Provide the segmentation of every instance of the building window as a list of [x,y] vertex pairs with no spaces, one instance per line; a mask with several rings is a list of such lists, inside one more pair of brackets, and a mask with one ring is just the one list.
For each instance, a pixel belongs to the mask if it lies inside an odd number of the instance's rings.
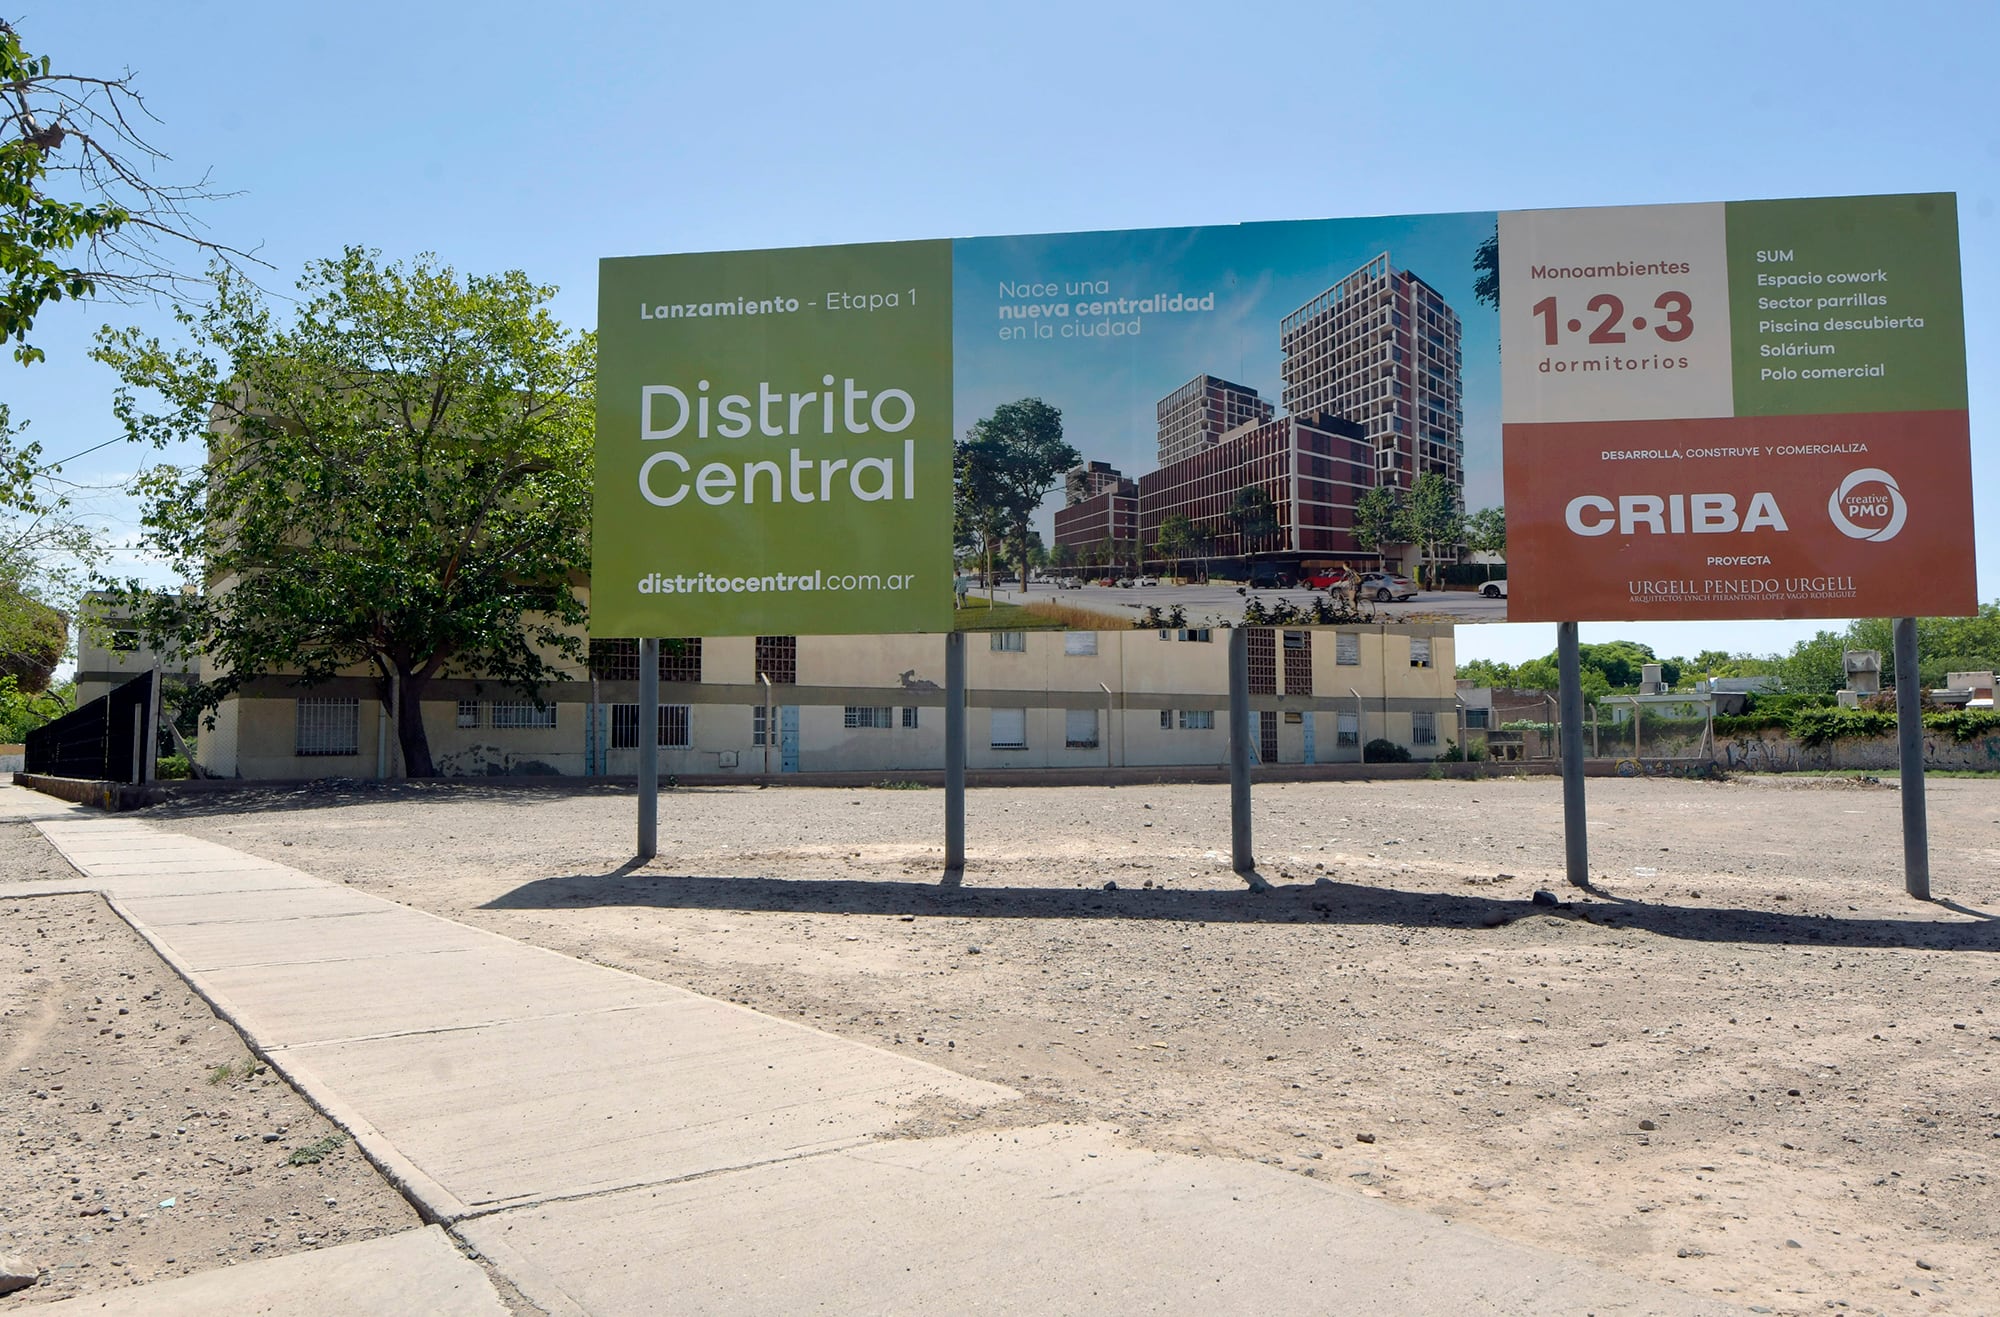
[[1158,634],[1161,640],[1191,643],[1211,643],[1211,628],[1187,628],[1176,631],[1168,629],[1160,630]]
[[790,685],[797,684],[797,641],[795,636],[757,636],[755,642],[755,659],[757,673],[768,678],[774,684]]
[[[658,708],[657,746],[669,748],[684,748],[691,745],[691,707],[686,705],[663,705]],[[640,708],[637,704],[616,704],[611,706],[612,718],[611,749],[637,749],[639,744]]]
[[490,706],[492,727],[496,729],[554,729],[557,725],[557,710],[554,704],[539,704],[529,701],[495,701]]
[[919,719],[918,706],[904,706],[901,712],[901,726],[905,729],[917,729],[919,725]]
[[1347,632],[1336,633],[1336,664],[1343,666],[1353,666],[1361,664],[1359,633]]
[[674,638],[659,641],[658,667],[660,680],[668,682],[699,683],[702,679],[702,640],[698,637]]
[[1172,730],[1177,724],[1180,730],[1213,730],[1215,726],[1215,715],[1213,710],[1181,710],[1177,712],[1172,710],[1161,710],[1160,723],[1162,730]]
[[766,744],[766,708],[760,705],[753,708],[753,746],[762,746]]
[[891,707],[844,706],[843,725],[845,729],[889,729],[893,727]]
[[1100,743],[1098,709],[1070,709],[1065,711],[1065,745],[1069,748],[1096,749]]
[[1025,652],[1025,632],[1011,631],[998,631],[990,633],[990,649],[995,652]]
[[476,728],[480,726],[480,703],[475,700],[459,700],[457,704],[456,726],[460,728]]
[[1286,630],[1283,635],[1284,681],[1286,694],[1309,695],[1312,690],[1312,675],[1311,632],[1302,630]]
[[1092,656],[1098,654],[1098,634],[1093,631],[1070,631],[1065,633],[1064,642],[1064,651],[1065,655]]
[[1414,668],[1430,668],[1432,659],[1431,652],[1431,639],[1427,637],[1410,637],[1410,666]]
[[141,636],[137,630],[121,629],[111,632],[109,648],[114,653],[135,653],[140,647]]
[[1412,714],[1412,745],[1436,745],[1437,739],[1434,712],[1419,711]]
[[589,642],[589,662],[592,673],[605,680],[638,680],[638,643],[637,639],[595,638]]
[[1026,728],[1026,710],[1019,708],[996,708],[991,711],[991,723],[990,744],[993,749],[1027,749]]
[[1465,725],[1468,730],[1485,730],[1490,728],[1491,722],[1491,709],[1484,707],[1473,707],[1469,706],[1464,709]]
[[327,698],[301,698],[296,703],[295,755],[300,756],[350,756],[358,754],[358,699],[331,697]]
[[1356,747],[1360,744],[1358,714],[1339,713],[1337,717],[1337,745],[1341,747]]
[[1254,694],[1277,694],[1277,638],[1274,629],[1267,627],[1248,627],[1246,631],[1249,693]]

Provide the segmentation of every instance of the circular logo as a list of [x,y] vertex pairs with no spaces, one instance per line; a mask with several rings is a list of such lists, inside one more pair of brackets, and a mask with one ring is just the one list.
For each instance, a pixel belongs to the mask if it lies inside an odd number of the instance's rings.
[[1906,502],[1894,477],[1878,467],[1855,470],[1844,478],[1829,500],[1828,513],[1836,528],[1848,537],[1871,541],[1886,541],[1895,537],[1904,526],[1907,516]]

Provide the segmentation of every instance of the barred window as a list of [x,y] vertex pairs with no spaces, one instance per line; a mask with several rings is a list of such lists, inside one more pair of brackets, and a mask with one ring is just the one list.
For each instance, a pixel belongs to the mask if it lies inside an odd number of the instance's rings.
[[[690,706],[661,704],[658,710],[658,746],[670,748],[688,747],[691,743],[691,723]],[[611,749],[636,749],[639,745],[640,707],[636,704],[616,704],[611,706],[612,718]]]
[[753,734],[752,745],[760,747],[766,744],[766,709],[763,705],[753,706]]
[[843,724],[846,729],[890,729],[893,725],[891,707],[845,706]]
[[1178,630],[1161,629],[1158,634],[1161,640],[1191,643],[1210,643],[1212,639],[1211,628],[1186,628]]
[[491,726],[496,729],[554,729],[557,725],[557,710],[553,703],[539,705],[531,701],[495,701],[490,706]]
[[997,652],[1025,652],[1025,632],[1011,631],[998,631],[990,633],[990,650]]
[[1360,744],[1358,714],[1339,713],[1337,717],[1337,745],[1341,747],[1354,747]]
[[914,706],[904,706],[901,713],[901,726],[906,729],[915,729],[919,727],[919,719],[918,708]]
[[1026,710],[1021,708],[996,708],[991,711],[991,723],[990,744],[992,748],[1023,749],[1027,747],[1026,730]]
[[1432,646],[1430,637],[1410,637],[1410,666],[1414,668],[1430,668],[1432,660]]
[[1179,714],[1179,725],[1182,730],[1213,730],[1215,726],[1215,715],[1213,710],[1181,710]]
[[607,638],[603,639],[594,638],[589,641],[589,659],[591,671],[604,680],[637,680],[639,675],[638,660],[638,641],[634,639]]
[[358,702],[356,698],[324,697],[309,697],[297,699],[295,750],[296,756],[350,756],[358,754]]
[[1312,694],[1312,632],[1302,630],[1286,630],[1283,635],[1284,682],[1287,695]]
[[757,636],[755,642],[756,671],[766,677],[774,684],[788,685],[797,684],[797,636],[784,635],[780,636]]
[[1482,730],[1489,729],[1491,724],[1491,708],[1467,706],[1465,710],[1465,725],[1468,730]]
[[1360,637],[1358,633],[1348,632],[1338,632],[1336,636],[1336,664],[1343,666],[1359,665],[1361,661],[1360,650]]
[[1065,709],[1065,745],[1069,748],[1093,749],[1099,747],[1099,710],[1094,709]]
[[1065,655],[1092,656],[1098,654],[1098,634],[1093,631],[1070,631],[1065,633],[1064,642]]
[[480,726],[480,703],[476,700],[461,700],[457,702],[456,725],[460,728],[476,728]]
[[1435,721],[1435,713],[1428,711],[1418,711],[1412,713],[1412,745],[1435,745],[1437,741]]

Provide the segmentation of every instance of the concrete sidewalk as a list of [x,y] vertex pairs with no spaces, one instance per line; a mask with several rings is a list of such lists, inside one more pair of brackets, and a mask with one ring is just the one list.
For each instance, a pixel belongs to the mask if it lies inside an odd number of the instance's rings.
[[[423,1208],[486,1256],[537,1305],[556,1313],[1037,1311],[1510,1313],[1691,1314],[1735,1311],[1257,1164],[1142,1151],[1095,1127],[1049,1127],[931,1138],[904,1135],[922,1118],[1010,1103],[1014,1091],[615,970],[576,961],[125,817],[90,816],[66,807],[35,823],[87,877],[9,890],[97,890]],[[25,806],[0,789],[0,819]]]

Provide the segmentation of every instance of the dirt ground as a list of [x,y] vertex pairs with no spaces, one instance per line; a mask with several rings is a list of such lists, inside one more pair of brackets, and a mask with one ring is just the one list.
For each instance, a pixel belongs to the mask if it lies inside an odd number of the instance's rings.
[[333,1127],[249,1053],[236,1031],[217,1017],[98,896],[7,897],[7,882],[77,875],[29,824],[0,825],[0,1131],[8,1146],[0,1161],[0,1253],[24,1255],[42,1270],[39,1284],[0,1298],[0,1311],[404,1230],[422,1224],[413,1210]]
[[611,790],[554,794],[473,786],[338,787],[187,802],[140,816],[528,941],[730,999],[1018,1087],[1048,1112],[1109,1121],[1146,1146],[1252,1158],[1761,1311],[2000,1312],[2000,994],[2000,779],[1930,782],[1934,904],[1903,895],[1898,792],[1872,780],[1746,777],[1723,783],[1593,780],[1590,790],[1593,895],[1563,887],[1560,789],[1553,779],[1261,785],[1256,792],[1257,855],[1273,890],[1252,893],[1227,870],[1227,788],[1212,786],[974,790],[968,797],[969,868],[961,888],[939,886],[943,796],[934,790],[680,789],[662,798],[660,860],[632,864],[633,801]]

